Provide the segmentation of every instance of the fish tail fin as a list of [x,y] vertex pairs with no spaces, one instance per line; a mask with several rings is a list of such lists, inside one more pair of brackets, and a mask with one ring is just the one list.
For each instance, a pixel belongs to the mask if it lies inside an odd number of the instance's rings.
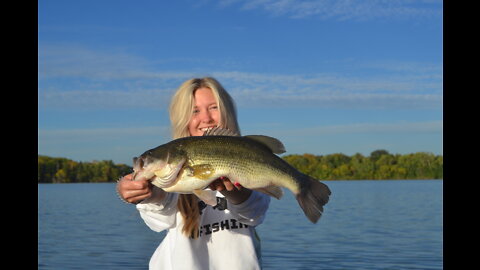
[[307,217],[312,223],[316,223],[322,215],[323,211],[323,206],[329,201],[329,197],[331,192],[327,185],[317,180],[306,175],[303,175],[303,184],[300,191],[296,196],[297,201]]

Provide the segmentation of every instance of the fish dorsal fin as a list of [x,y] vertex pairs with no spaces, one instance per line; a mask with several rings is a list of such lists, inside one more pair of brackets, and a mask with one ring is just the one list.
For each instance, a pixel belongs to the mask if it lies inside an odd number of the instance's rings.
[[217,127],[213,127],[215,128],[210,128],[204,132],[203,136],[240,136],[239,134],[235,132],[225,128]]
[[279,140],[272,137],[261,135],[248,135],[244,137],[251,139],[260,143],[268,147],[273,153],[277,154],[281,154],[286,152],[285,148],[282,142],[279,141]]

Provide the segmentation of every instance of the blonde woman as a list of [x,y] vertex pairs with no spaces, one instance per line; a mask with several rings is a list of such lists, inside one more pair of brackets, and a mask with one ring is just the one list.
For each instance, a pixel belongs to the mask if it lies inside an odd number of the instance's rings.
[[[151,258],[149,265],[150,269],[253,269],[261,269],[260,240],[254,228],[263,221],[271,199],[268,195],[232,184],[227,178],[217,179],[209,187],[217,192],[217,206],[213,207],[202,202],[195,195],[168,193],[154,186],[146,179],[132,181],[132,173],[123,177],[117,184],[118,193],[125,201],[135,204],[142,218],[151,229],[159,232],[167,229],[168,233]],[[207,77],[187,80],[178,89],[172,99],[170,106],[170,116],[173,139],[190,136],[201,136],[207,128],[218,127],[227,128],[240,134],[233,100],[217,80]]]

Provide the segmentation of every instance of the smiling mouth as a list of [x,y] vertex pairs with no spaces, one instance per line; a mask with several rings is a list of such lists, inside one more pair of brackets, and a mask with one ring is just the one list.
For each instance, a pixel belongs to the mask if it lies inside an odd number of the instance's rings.
[[205,132],[209,130],[218,127],[216,126],[210,126],[208,127],[201,128],[198,130],[202,130],[200,131]]

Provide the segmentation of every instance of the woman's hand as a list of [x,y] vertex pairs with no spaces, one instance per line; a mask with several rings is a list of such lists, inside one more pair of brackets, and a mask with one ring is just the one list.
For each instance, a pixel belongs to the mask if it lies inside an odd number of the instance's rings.
[[223,190],[232,191],[235,190],[233,189],[240,190],[242,189],[242,187],[239,183],[233,184],[229,179],[225,177],[221,177],[214,181],[209,185],[210,189],[220,191],[225,191]]
[[249,189],[242,187],[238,182],[232,183],[227,177],[222,177],[212,182],[209,186],[210,189],[220,191],[227,199],[227,200],[234,204],[239,204],[243,202],[248,199],[252,191]]
[[118,181],[117,186],[117,191],[120,197],[126,202],[136,204],[143,200],[152,196],[152,185],[150,181],[146,179],[140,179],[133,182],[133,174],[128,174],[123,177]]

